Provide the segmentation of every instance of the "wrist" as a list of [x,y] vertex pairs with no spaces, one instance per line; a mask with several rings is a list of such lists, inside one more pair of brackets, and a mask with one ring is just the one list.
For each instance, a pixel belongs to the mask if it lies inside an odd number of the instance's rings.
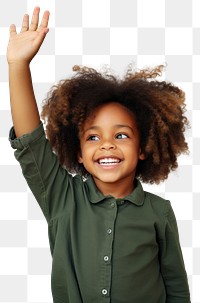
[[17,60],[13,61],[8,61],[8,64],[10,68],[18,68],[20,69],[29,68],[30,64],[30,62],[22,60]]

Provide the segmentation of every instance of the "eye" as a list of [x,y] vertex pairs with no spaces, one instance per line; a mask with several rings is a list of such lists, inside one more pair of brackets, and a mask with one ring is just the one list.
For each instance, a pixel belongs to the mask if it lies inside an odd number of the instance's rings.
[[98,141],[99,139],[99,137],[95,135],[90,135],[92,136],[89,136],[87,140],[90,141]]
[[129,138],[129,136],[123,133],[118,134],[116,135],[116,139],[125,139]]

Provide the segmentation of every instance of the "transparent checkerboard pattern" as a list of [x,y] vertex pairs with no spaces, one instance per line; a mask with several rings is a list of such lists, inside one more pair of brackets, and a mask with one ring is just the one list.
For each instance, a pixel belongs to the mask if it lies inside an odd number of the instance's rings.
[[192,302],[200,303],[200,187],[200,72],[200,0],[194,0],[137,0],[75,0],[71,1],[23,0],[19,1],[9,0],[0,4],[0,159],[0,302],[8,302],[51,303],[52,299],[50,282],[51,266],[51,259],[48,242],[47,224],[34,198],[22,176],[20,168],[14,157],[13,152],[8,141],[8,135],[12,122],[9,104],[8,81],[8,71],[6,59],[9,25],[14,22],[20,29],[22,16],[27,11],[30,15],[34,6],[39,5],[42,10],[49,9],[51,13],[50,30],[44,43],[37,56],[31,64],[34,87],[38,105],[41,111],[42,101],[53,84],[62,79],[72,75],[72,65],[79,64],[95,67],[100,70],[109,65],[113,72],[122,76],[130,62],[138,68],[167,63],[167,67],[162,78],[173,82],[181,87],[186,92],[187,104],[187,115],[191,123],[191,128],[185,133],[190,147],[190,154],[179,157],[179,167],[177,171],[171,174],[168,180],[160,185],[152,186],[143,185],[145,189],[160,195],[171,201],[178,223],[181,244],[191,291]]

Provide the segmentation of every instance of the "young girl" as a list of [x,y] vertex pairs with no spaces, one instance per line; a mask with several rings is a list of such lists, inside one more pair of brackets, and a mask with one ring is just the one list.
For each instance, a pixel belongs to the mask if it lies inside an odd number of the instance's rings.
[[188,121],[184,115],[184,93],[178,88],[169,83],[157,81],[153,79],[161,73],[163,67],[135,72],[129,70],[123,81],[111,75],[99,73],[92,69],[75,67],[76,75],[70,79],[62,81],[52,89],[43,107],[42,116],[47,124],[46,128],[47,140],[39,115],[33,91],[29,64],[39,49],[48,31],[49,11],[44,13],[40,26],[38,26],[39,8],[36,6],[30,25],[28,15],[24,16],[21,32],[17,35],[15,26],[11,25],[7,56],[9,65],[11,107],[14,126],[10,133],[11,144],[15,150],[15,156],[22,168],[23,173],[48,222],[50,247],[53,259],[52,268],[52,294],[55,303],[91,303],[95,302],[128,303],[190,303],[188,283],[180,246],[176,221],[170,202],[144,191],[139,180],[149,183],[158,183],[166,179],[170,171],[177,168],[177,156],[189,150],[183,134]]

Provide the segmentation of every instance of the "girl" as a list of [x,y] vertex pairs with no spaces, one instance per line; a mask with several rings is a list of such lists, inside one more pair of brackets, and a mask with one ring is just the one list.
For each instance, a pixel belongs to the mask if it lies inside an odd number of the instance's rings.
[[180,246],[176,221],[170,202],[144,191],[140,182],[157,183],[166,179],[170,171],[177,168],[177,155],[189,151],[184,136],[184,132],[187,122],[184,112],[184,93],[178,88],[169,83],[157,81],[153,78],[161,74],[162,66],[149,70],[133,72],[129,69],[123,81],[109,74],[101,74],[92,69],[75,67],[76,75],[70,79],[62,81],[52,89],[43,107],[42,117],[47,124],[46,129],[47,139],[37,108],[33,90],[29,66],[32,59],[39,49],[48,31],[49,11],[44,13],[40,26],[38,26],[39,8],[35,7],[30,25],[28,15],[24,15],[21,32],[17,35],[15,26],[11,25],[7,56],[9,65],[11,106],[14,127],[10,133],[10,140],[25,177],[48,222],[50,247],[53,259],[52,268],[52,294],[55,303],[107,302],[116,303],[190,303],[188,283]]

